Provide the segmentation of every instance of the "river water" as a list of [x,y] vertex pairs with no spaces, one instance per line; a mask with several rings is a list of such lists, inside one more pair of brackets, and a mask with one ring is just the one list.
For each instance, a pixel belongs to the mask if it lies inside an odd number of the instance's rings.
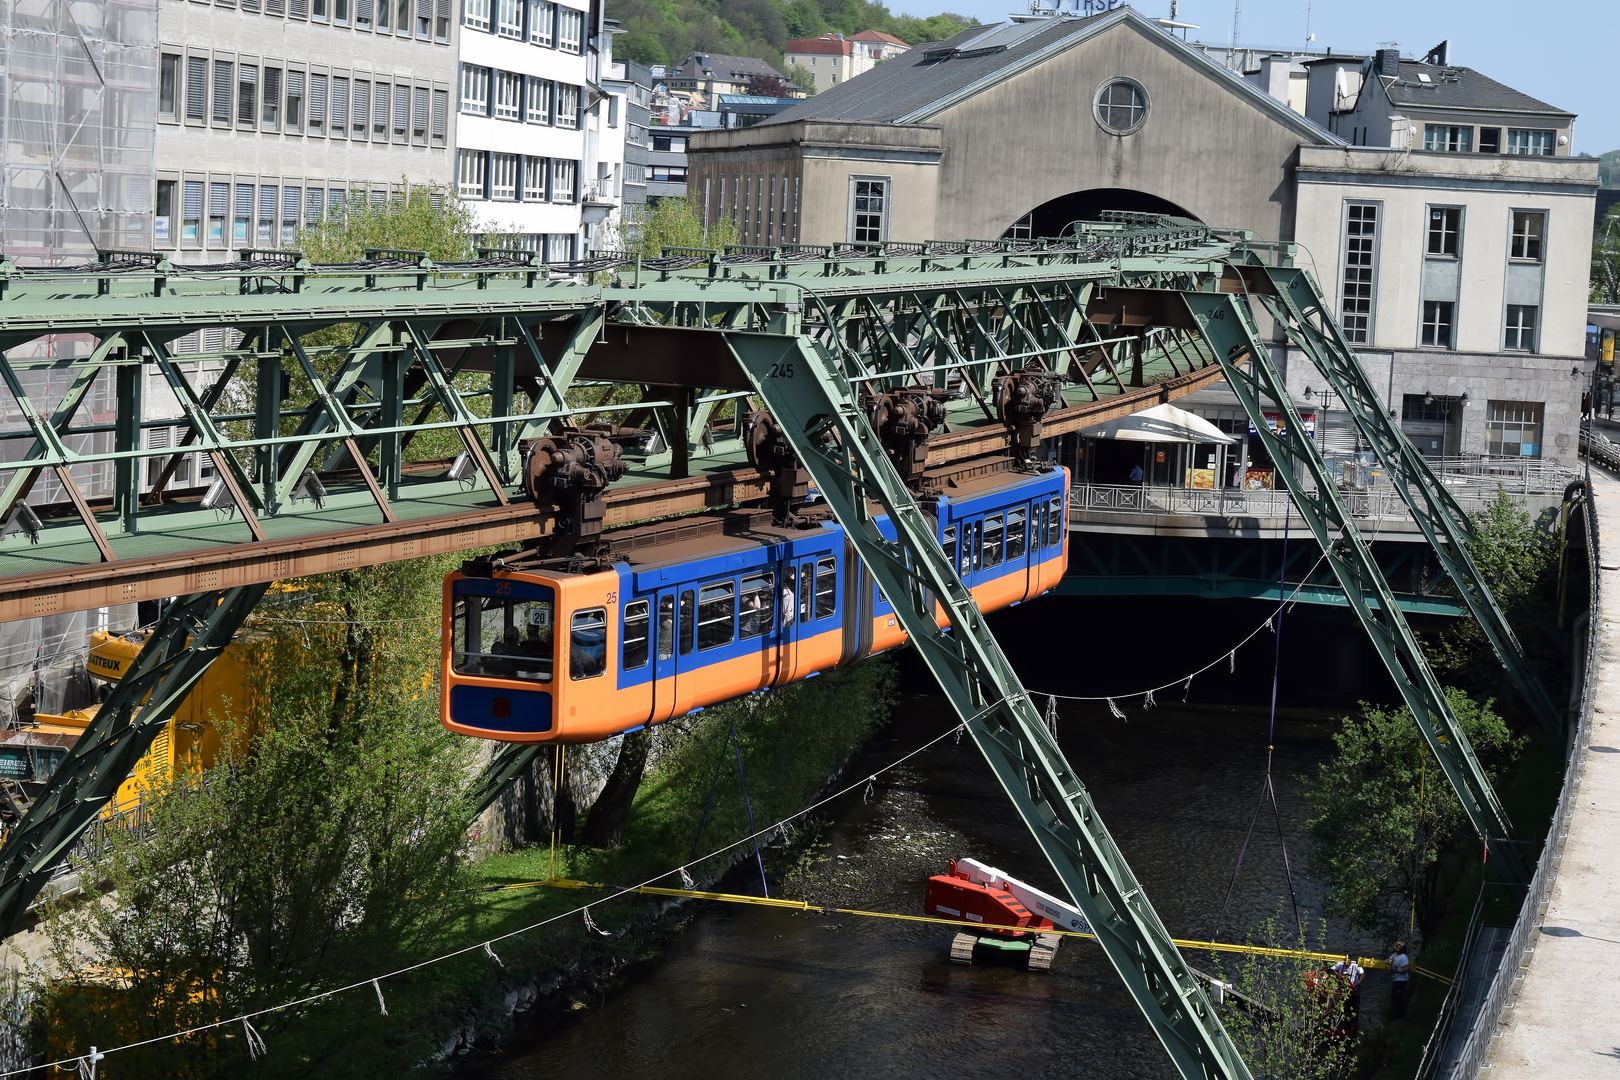
[[[471,1070],[481,1077],[520,1080],[545,1077],[774,1078],[988,1076],[1122,1078],[1173,1077],[1168,1061],[1101,952],[1091,942],[1065,941],[1049,974],[947,963],[951,927],[715,904],[700,914],[648,973],[621,992],[518,1038]],[[1275,913],[1291,919],[1283,846],[1268,803],[1256,823],[1226,915],[1220,910],[1257,801],[1268,753],[1265,709],[1165,703],[1144,712],[1137,698],[1120,721],[1103,705],[1064,703],[1058,721],[1059,742],[1173,936],[1242,940],[1247,928]],[[775,885],[772,894],[877,911],[920,914],[924,881],[957,855],[977,857],[1060,895],[1064,892],[970,740],[946,740],[835,804],[816,867]],[[1299,775],[1313,773],[1331,750],[1327,712],[1278,719],[1272,767],[1298,900],[1308,911],[1320,910],[1320,888],[1301,872],[1307,853]],[[953,726],[954,717],[941,697],[906,695],[890,727],[849,764],[845,777],[867,775]],[[1332,948],[1376,949],[1376,943],[1351,941],[1337,925],[1329,929]]]

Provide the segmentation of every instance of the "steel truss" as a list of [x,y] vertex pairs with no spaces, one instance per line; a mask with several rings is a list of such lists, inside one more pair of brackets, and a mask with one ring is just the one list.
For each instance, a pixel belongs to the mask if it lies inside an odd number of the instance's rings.
[[[1348,509],[1314,441],[1306,436],[1285,384],[1255,326],[1251,309],[1230,293],[1182,293],[1182,297],[1219,359],[1227,379],[1281,475],[1289,482],[1291,495],[1357,616],[1379,654],[1476,831],[1485,842],[1497,873],[1508,883],[1528,881],[1531,860],[1478,760],[1393,593]],[[1262,397],[1271,401],[1282,419],[1276,432],[1267,425]],[[1316,486],[1314,492],[1295,480],[1303,474]]]
[[183,596],[171,605],[112,692],[49,781],[47,789],[0,847],[0,926],[8,933],[15,929],[57,865],[68,856],[90,822],[102,811],[168,720],[252,610],[269,586],[261,585]]

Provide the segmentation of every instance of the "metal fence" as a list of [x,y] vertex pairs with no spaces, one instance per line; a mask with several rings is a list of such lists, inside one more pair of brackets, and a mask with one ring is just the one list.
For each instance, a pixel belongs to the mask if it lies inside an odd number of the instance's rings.
[[1584,775],[1585,752],[1590,738],[1590,724],[1601,612],[1599,542],[1596,507],[1588,484],[1582,504],[1587,543],[1590,604],[1584,619],[1586,631],[1580,705],[1568,751],[1563,783],[1548,835],[1503,955],[1466,1038],[1447,1075],[1448,1080],[1474,1080],[1485,1063],[1503,1011],[1518,985],[1530,942],[1555,879],[1567,836],[1571,807]]

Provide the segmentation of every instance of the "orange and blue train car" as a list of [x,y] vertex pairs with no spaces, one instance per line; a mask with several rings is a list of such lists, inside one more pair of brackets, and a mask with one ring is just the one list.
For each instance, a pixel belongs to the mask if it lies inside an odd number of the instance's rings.
[[[813,529],[753,528],[740,535],[715,534],[654,547],[596,572],[514,568],[455,572],[445,579],[441,718],[450,731],[492,740],[527,743],[589,743],[687,714],[702,707],[807,677],[905,644],[906,633],[839,525],[828,521]],[[1034,473],[1007,473],[967,483],[931,503],[942,547],[984,611],[1006,608],[1053,590],[1066,570],[1066,469]],[[880,532],[895,535],[887,517],[877,518]]]

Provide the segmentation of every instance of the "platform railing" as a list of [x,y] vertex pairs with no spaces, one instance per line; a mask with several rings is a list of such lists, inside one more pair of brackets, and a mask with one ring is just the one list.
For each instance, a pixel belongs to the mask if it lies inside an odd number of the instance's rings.
[[[1288,492],[1280,490],[1234,488],[1199,489],[1156,485],[1111,485],[1082,482],[1071,487],[1071,513],[1105,512],[1140,515],[1281,518],[1287,514],[1290,503]],[[1397,492],[1389,485],[1379,485],[1367,490],[1350,490],[1341,492],[1354,518],[1372,520],[1410,520],[1410,512]],[[1451,488],[1465,512],[1481,510],[1497,498],[1499,489],[1492,485],[1470,485]],[[1502,488],[1512,497],[1524,498],[1523,493]],[[1532,490],[1530,496],[1553,494]]]

